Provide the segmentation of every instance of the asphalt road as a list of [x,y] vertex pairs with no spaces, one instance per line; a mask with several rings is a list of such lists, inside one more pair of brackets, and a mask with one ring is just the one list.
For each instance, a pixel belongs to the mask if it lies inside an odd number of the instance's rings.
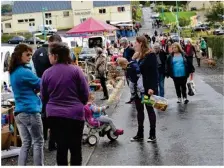
[[[121,166],[130,165],[195,165],[199,166],[204,165],[210,166],[215,165],[223,165],[223,93],[220,88],[223,87],[223,74],[218,70],[209,69],[204,65],[200,68],[196,68],[196,72],[194,77],[194,81],[196,85],[197,95],[189,97],[190,103],[187,105],[178,105],[176,102],[176,95],[172,79],[166,79],[165,84],[165,96],[169,101],[169,106],[166,112],[157,112],[157,143],[147,143],[146,138],[148,138],[149,124],[147,114],[145,118],[145,141],[143,142],[130,142],[130,138],[136,135],[137,127],[137,113],[134,105],[124,104],[130,96],[128,87],[124,88],[122,96],[117,108],[110,112],[109,114],[114,120],[118,128],[124,128],[124,135],[120,136],[117,141],[111,142],[106,138],[101,138],[87,165],[96,166],[123,165]],[[148,32],[150,35],[153,31],[147,21],[149,19],[150,11],[149,9],[144,9],[144,24],[141,32]],[[222,80],[217,80],[218,77]]]

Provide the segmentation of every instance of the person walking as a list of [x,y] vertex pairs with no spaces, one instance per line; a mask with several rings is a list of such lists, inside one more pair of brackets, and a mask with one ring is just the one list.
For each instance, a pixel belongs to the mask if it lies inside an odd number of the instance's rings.
[[[157,95],[158,91],[158,72],[157,59],[155,53],[149,51],[149,49],[147,44],[147,40],[144,36],[140,36],[136,38],[135,47],[134,47],[137,53],[138,52],[139,53],[138,62],[140,69],[140,71],[142,75],[144,91],[145,93],[143,94],[150,96],[154,94]],[[143,140],[144,136],[144,105],[141,103],[141,99],[135,99],[136,108],[137,108],[138,129],[136,136],[135,135],[132,139],[131,137],[131,141],[139,141]],[[150,124],[150,128],[148,142],[152,142],[156,140],[156,117],[155,112],[152,106],[146,105],[146,109],[148,114]]]
[[153,45],[155,43],[156,39],[156,37],[154,36],[152,36]]
[[172,45],[171,41],[168,41],[166,45],[165,50],[166,54],[168,55],[172,53]]
[[9,67],[10,81],[12,88],[15,100],[15,106],[14,115],[15,119],[21,139],[22,143],[18,160],[18,166],[25,166],[27,162],[28,152],[31,148],[31,144],[33,143],[33,162],[35,166],[44,166],[44,157],[43,148],[44,144],[43,133],[43,127],[41,117],[41,112],[42,104],[40,99],[36,94],[40,89],[40,79],[33,73],[31,69],[27,64],[29,64],[32,57],[32,48],[24,44],[18,44],[15,48],[10,61]]
[[[48,49],[50,45],[56,42],[62,42],[62,40],[60,36],[56,34],[51,36],[50,36],[48,40],[48,44],[44,44],[42,47],[35,51],[35,52],[32,58],[37,75],[40,78],[42,78],[43,73],[49,68],[52,66],[50,63],[48,55]],[[48,120],[46,116],[46,104],[43,104],[42,113],[41,112],[43,125],[44,138],[45,142],[47,142],[48,136],[48,131],[49,127]],[[54,137],[51,131],[49,133],[48,150],[51,151],[56,150],[55,138]]]
[[195,49],[196,51],[196,56],[198,67],[200,67],[201,58],[202,56],[200,48],[200,44],[199,41],[196,41]]
[[167,58],[166,54],[163,49],[160,48],[160,44],[159,43],[155,43],[157,44],[154,44],[153,48],[155,52],[157,60],[158,69],[158,73],[159,89],[159,96],[164,97],[164,90],[165,74],[165,67]]
[[205,57],[207,56],[207,44],[203,38],[202,37],[200,45],[201,47],[202,52],[202,56]]
[[104,94],[104,98],[100,99],[103,100],[107,100],[109,97],[107,88],[106,83],[106,79],[107,63],[107,59],[105,55],[104,53],[103,55],[103,50],[101,48],[97,48],[96,51],[97,55],[95,63],[96,62],[95,68],[96,66],[96,77],[100,79],[100,82],[103,89]]
[[193,65],[193,55],[196,54],[196,51],[193,45],[192,45],[190,40],[187,41],[187,46],[186,44],[184,51],[185,49],[186,57]]
[[166,76],[169,77],[171,77],[173,79],[176,91],[176,94],[178,99],[177,103],[181,103],[183,97],[184,103],[185,104],[186,104],[190,101],[187,98],[187,90],[186,85],[189,75],[195,71],[194,67],[192,63],[189,59],[187,59],[179,43],[176,42],[172,45],[173,49],[173,53],[168,57],[167,62]]
[[42,100],[46,105],[46,109],[48,120],[52,133],[55,137],[57,146],[57,165],[68,165],[68,151],[69,149],[71,154],[70,159],[70,165],[82,165],[82,137],[84,125],[84,105],[88,102],[89,88],[86,79],[81,69],[77,66],[71,64],[72,62],[70,55],[70,51],[66,44],[60,43],[55,43],[50,46],[49,51],[49,58],[50,62],[53,66],[45,71],[42,77],[41,92]]

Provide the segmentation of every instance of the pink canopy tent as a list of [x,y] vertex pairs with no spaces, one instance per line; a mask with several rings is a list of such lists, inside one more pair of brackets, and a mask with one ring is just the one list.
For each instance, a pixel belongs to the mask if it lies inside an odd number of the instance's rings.
[[102,32],[109,31],[113,31],[117,29],[116,27],[112,26],[101,21],[96,20],[92,18],[90,18],[88,19],[82,23],[76,26],[67,32],[65,33],[68,34],[74,34],[91,33]]

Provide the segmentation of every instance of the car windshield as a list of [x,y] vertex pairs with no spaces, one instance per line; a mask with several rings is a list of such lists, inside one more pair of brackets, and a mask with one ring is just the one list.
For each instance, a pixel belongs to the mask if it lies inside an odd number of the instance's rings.
[[96,54],[96,52],[94,48],[83,48],[83,51],[82,49],[81,54]]

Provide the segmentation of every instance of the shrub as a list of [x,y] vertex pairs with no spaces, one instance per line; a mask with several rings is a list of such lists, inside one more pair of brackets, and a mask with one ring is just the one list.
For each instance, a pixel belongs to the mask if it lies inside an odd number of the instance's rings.
[[179,20],[179,24],[182,28],[183,27],[190,25],[191,21],[189,18],[183,17],[181,17],[177,20]]
[[14,35],[7,35],[3,34],[1,37],[1,42],[4,43],[8,43],[8,40],[14,37]]
[[223,60],[224,56],[224,36],[205,36],[203,37],[207,43],[207,46],[211,48],[212,50],[213,58],[219,59]]

